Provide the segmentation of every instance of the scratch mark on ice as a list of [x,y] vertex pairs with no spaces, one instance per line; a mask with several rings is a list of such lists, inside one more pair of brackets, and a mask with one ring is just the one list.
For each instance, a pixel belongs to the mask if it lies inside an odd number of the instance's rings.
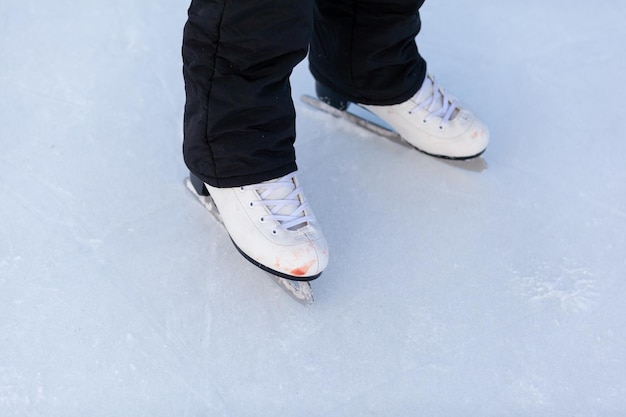
[[593,306],[598,295],[595,286],[593,275],[588,269],[576,265],[569,258],[564,258],[559,262],[542,262],[532,273],[519,276],[519,283],[522,293],[531,303],[539,305],[558,305],[561,310],[568,312],[580,312],[589,310]]

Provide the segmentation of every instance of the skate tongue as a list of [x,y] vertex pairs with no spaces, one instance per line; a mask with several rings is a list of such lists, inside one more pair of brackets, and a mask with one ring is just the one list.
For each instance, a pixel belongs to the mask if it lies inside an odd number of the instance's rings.
[[422,86],[418,92],[414,97],[412,101],[417,105],[421,104],[425,101],[433,98],[434,89],[434,85],[432,77],[428,74],[423,83]]

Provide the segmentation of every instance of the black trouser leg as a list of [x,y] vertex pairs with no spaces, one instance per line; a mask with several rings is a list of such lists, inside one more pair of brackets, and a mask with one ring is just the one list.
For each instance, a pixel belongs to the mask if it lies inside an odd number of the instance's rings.
[[309,57],[311,72],[317,80],[354,102],[380,105],[395,104],[405,101],[414,95],[421,86],[426,74],[426,63],[419,54],[415,42],[415,37],[419,32],[421,26],[419,9],[425,0],[316,0],[314,11],[314,29]]
[[306,56],[312,23],[312,6],[310,0],[192,0],[183,37],[183,70],[186,94],[184,125],[184,157],[189,170],[209,184],[219,187],[231,187],[256,183],[285,175],[297,169],[293,145],[295,138],[295,113],[291,97],[289,77],[294,66]]

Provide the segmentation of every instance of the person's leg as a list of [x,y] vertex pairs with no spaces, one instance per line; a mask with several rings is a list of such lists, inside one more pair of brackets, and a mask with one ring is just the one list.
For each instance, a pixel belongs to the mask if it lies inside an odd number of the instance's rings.
[[312,19],[311,0],[192,0],[183,39],[184,76],[186,89],[184,155],[193,187],[199,195],[210,195],[233,242],[242,255],[255,265],[280,277],[297,280],[312,280],[320,275],[328,263],[327,244],[295,176],[296,167],[293,143],[295,138],[295,113],[292,101],[289,80],[293,67],[305,57],[310,37]]
[[316,0],[314,30],[310,55],[310,69],[316,80],[316,91],[321,100],[342,110],[346,109],[350,102],[357,103],[375,114],[391,126],[409,143],[418,149],[433,156],[455,159],[464,159],[476,157],[484,151],[489,141],[489,130],[472,112],[461,106],[455,98],[447,94],[426,72],[426,64],[419,53],[414,39],[421,27],[419,10],[424,0]]
[[314,9],[315,22],[309,58],[311,72],[318,81],[341,94],[351,101],[364,104],[396,104],[407,100],[417,92],[426,76],[426,62],[419,54],[415,41],[421,26],[419,9],[424,0],[317,0]]
[[275,0],[235,1],[223,0],[192,0],[183,37],[183,70],[186,93],[184,124],[184,158],[190,171],[207,183],[217,187],[230,187],[258,183],[296,171],[293,143],[295,138],[295,115],[289,82],[289,76],[294,66],[306,56],[311,29],[311,1]]

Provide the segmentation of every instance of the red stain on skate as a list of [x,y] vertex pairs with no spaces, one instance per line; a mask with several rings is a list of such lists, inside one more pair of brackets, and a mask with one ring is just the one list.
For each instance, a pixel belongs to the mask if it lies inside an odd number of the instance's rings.
[[294,276],[304,276],[308,272],[311,267],[316,262],[313,260],[309,262],[309,263],[298,268],[292,269],[289,273]]
[[486,135],[485,129],[484,131],[482,128],[480,132],[476,131],[473,132],[471,136],[473,138],[471,139],[476,139],[480,136],[481,137],[485,137]]

